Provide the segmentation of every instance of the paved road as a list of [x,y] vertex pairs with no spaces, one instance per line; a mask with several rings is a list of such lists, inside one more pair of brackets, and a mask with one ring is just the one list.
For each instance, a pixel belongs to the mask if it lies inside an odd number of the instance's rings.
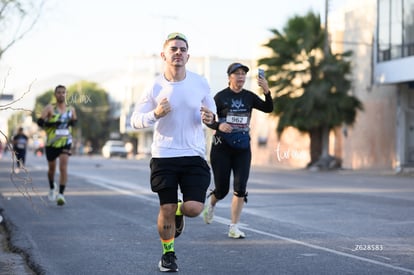
[[[414,182],[412,177],[396,176],[386,172],[370,173],[343,171],[325,173],[319,172],[278,170],[266,168],[253,169],[249,186],[249,201],[242,215],[243,228],[248,238],[239,240],[229,239],[226,234],[229,221],[230,197],[220,202],[217,208],[215,222],[206,226],[200,217],[188,219],[185,233],[176,240],[176,249],[180,274],[414,274]],[[148,187],[149,174],[147,160],[132,160],[72,157],[70,165],[70,177],[66,194],[68,204],[61,208],[47,201],[46,164],[43,158],[29,157],[28,164],[30,182],[23,182],[24,172],[11,184],[8,172],[9,163],[4,159],[0,161],[0,208],[12,232],[11,241],[13,246],[27,255],[29,266],[38,274],[158,274],[157,263],[160,257],[161,249],[155,223],[158,210],[158,200]]]

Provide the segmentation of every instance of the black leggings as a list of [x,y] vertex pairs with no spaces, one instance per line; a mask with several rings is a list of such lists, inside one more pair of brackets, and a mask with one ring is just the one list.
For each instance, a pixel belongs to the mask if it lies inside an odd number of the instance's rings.
[[247,149],[233,149],[223,141],[218,142],[215,138],[211,148],[210,156],[211,166],[213,171],[215,184],[215,189],[213,193],[217,199],[221,200],[228,194],[230,186],[230,178],[232,170],[234,181],[233,185],[234,195],[241,197],[247,197],[246,188],[249,176],[251,161],[251,151],[250,147]]
[[25,165],[25,161],[26,151],[25,149],[15,149],[16,159],[17,163],[17,167],[20,168],[20,167]]

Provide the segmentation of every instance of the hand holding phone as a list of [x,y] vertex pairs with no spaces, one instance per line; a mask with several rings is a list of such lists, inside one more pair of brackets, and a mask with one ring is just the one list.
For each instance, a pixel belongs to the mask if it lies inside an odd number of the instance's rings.
[[265,77],[265,73],[263,69],[259,68],[258,70],[258,74],[259,78],[260,78],[264,79]]

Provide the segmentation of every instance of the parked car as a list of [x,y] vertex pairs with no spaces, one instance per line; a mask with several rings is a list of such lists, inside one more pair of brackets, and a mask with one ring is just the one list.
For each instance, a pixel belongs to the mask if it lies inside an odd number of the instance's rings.
[[103,157],[107,158],[111,158],[112,157],[117,156],[125,158],[127,157],[128,152],[126,148],[126,144],[123,141],[119,140],[108,140],[104,145],[102,148],[102,153]]

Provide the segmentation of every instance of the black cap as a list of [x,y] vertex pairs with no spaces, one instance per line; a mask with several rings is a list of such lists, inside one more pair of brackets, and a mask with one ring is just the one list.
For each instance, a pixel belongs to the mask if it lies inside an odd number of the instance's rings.
[[230,64],[227,70],[227,74],[229,75],[233,73],[238,69],[240,68],[244,70],[247,73],[249,70],[250,69],[246,66],[240,63],[234,63]]

